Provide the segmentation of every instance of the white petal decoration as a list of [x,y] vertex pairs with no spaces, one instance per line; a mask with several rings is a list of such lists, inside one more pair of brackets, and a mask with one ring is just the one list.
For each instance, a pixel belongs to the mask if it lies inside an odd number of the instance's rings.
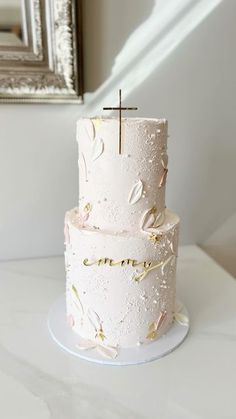
[[140,199],[142,195],[143,189],[143,184],[141,180],[138,180],[138,181],[132,188],[129,195],[128,200],[129,204],[133,205],[133,204],[137,203]]
[[141,221],[141,230],[146,231],[155,232],[155,228],[156,229],[162,225],[165,220],[165,211],[162,212],[157,215],[156,214],[157,211],[155,207],[154,207],[150,209],[149,209],[145,212]]
[[104,143],[102,139],[98,137],[97,139],[96,137],[93,143],[92,150],[92,160],[94,161],[100,157],[104,150]]
[[101,328],[101,321],[97,313],[94,311],[90,309],[88,309],[87,314],[91,324],[92,324],[96,331],[97,330]]
[[162,275],[164,275],[164,271],[165,267],[170,263],[171,265],[175,259],[175,257],[176,256],[172,255],[166,259],[163,263],[161,268],[162,272]]
[[165,219],[165,211],[164,211],[160,213],[159,213],[155,219],[153,226],[153,228],[156,228],[160,226],[164,223]]
[[95,133],[99,130],[102,124],[102,119],[100,118],[95,118],[94,120],[93,118],[93,122],[95,129]]
[[118,355],[118,351],[117,348],[110,346],[98,345],[96,348],[99,353],[108,358],[113,359]]
[[189,318],[185,315],[181,313],[177,312],[179,313],[175,313],[174,317],[176,321],[180,324],[184,326],[188,326],[189,324]]
[[79,158],[79,162],[78,160],[80,170],[84,173],[85,178],[86,182],[88,180],[87,177],[87,167],[85,157],[83,153],[81,152],[80,151]]
[[96,348],[96,342],[89,340],[83,340],[78,344],[76,344],[76,347],[81,350],[86,350]]
[[181,312],[183,308],[183,304],[181,302],[177,301],[176,304],[175,308],[175,312],[177,313]]
[[86,140],[93,141],[95,136],[95,131],[93,122],[89,119],[85,119],[87,120],[79,120],[79,122],[77,124],[77,140],[80,141]]
[[152,227],[155,221],[156,216],[155,214],[155,210],[156,209],[152,208],[150,209],[149,209],[145,212],[141,221],[141,230],[146,231],[151,227]]
[[175,252],[174,251],[173,242],[171,242],[170,245],[171,252],[174,254]]

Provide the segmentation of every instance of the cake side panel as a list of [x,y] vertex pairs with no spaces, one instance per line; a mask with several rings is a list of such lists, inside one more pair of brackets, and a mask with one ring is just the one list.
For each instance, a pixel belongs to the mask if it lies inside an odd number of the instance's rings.
[[[132,232],[137,230],[137,225],[142,215],[147,209],[155,207],[157,216],[165,210],[165,187],[168,159],[166,150],[167,146],[167,120],[122,119],[122,154],[118,154],[119,136],[119,121],[115,119],[80,119],[77,124],[77,138],[79,150],[79,207],[82,218],[86,218],[85,224],[98,227],[102,230],[117,231],[127,230]],[[89,216],[85,209],[88,204],[90,208]]]
[[177,216],[165,229],[162,225],[162,235],[156,242],[150,239],[150,235],[139,234],[135,236],[119,235],[111,235],[78,229],[74,224],[74,214],[72,210],[67,216],[66,224],[67,240],[65,256],[66,260],[67,282],[66,290],[67,308],[67,313],[70,324],[74,331],[84,338],[105,345],[129,347],[149,342],[159,337],[168,330],[172,322],[175,309],[175,280],[179,222]]

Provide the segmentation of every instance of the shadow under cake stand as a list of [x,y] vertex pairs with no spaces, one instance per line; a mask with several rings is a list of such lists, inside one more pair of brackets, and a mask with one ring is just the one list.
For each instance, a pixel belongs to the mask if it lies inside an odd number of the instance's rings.
[[[168,354],[178,347],[183,342],[187,335],[189,330],[189,322],[187,325],[183,325],[176,321],[174,321],[172,325],[165,335],[154,341],[147,344],[143,344],[139,346],[131,348],[120,348],[117,355],[114,359],[107,358],[94,348],[83,350],[77,347],[82,339],[78,334],[74,333],[72,329],[68,326],[66,316],[66,306],[65,297],[63,294],[52,306],[48,315],[48,329],[53,340],[64,350],[73,355],[85,360],[101,364],[115,365],[119,366],[140,364],[152,361],[160,358]],[[188,312],[185,306],[182,303],[182,314],[188,318]]]

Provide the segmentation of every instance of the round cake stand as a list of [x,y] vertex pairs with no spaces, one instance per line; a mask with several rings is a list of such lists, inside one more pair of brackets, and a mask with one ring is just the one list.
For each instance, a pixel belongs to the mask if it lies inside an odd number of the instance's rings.
[[[66,314],[65,296],[63,294],[52,306],[49,312],[48,319],[48,327],[50,334],[55,342],[66,351],[71,354],[85,360],[101,364],[115,365],[119,366],[139,364],[155,360],[164,356],[171,352],[175,349],[183,342],[187,335],[189,330],[189,325],[187,326],[182,325],[175,321],[167,333],[157,340],[153,342],[132,348],[125,348],[119,349],[117,357],[114,359],[106,358],[95,349],[97,348],[82,350],[75,347],[80,344],[81,340],[80,336],[72,331],[70,327],[67,325]],[[187,308],[183,306],[181,311],[184,315],[188,316]]]

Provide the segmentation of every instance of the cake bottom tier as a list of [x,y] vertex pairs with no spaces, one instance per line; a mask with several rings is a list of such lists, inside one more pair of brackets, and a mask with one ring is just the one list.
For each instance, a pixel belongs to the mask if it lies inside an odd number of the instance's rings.
[[68,323],[84,340],[84,348],[94,345],[101,345],[104,350],[116,347],[131,347],[149,342],[162,336],[169,328],[173,320],[175,309],[175,287],[176,265],[178,242],[179,217],[170,210],[165,210],[165,222],[155,233],[140,233],[133,235],[126,233],[114,235],[97,230],[86,228],[79,228],[77,224],[77,208],[67,212],[65,221],[66,243],[65,260],[67,277],[66,290],[66,296]]

